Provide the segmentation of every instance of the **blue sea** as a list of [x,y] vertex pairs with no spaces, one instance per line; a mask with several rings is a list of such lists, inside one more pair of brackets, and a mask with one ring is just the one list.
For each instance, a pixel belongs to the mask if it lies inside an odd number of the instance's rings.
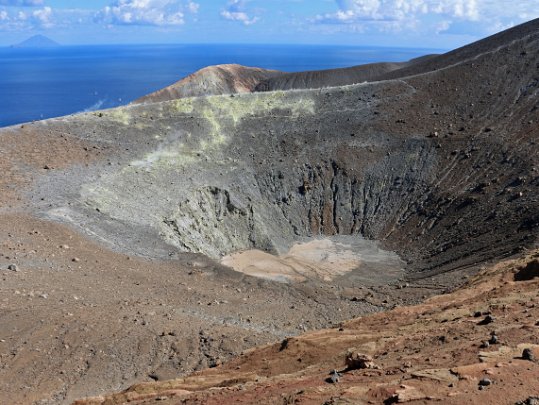
[[382,61],[403,61],[430,53],[442,53],[442,50],[398,48],[286,45],[124,45],[120,46],[69,46],[47,49],[0,48],[0,127],[80,112],[114,107],[128,103],[142,96],[171,84],[197,70],[210,65],[232,63],[291,72],[297,71],[335,68]]

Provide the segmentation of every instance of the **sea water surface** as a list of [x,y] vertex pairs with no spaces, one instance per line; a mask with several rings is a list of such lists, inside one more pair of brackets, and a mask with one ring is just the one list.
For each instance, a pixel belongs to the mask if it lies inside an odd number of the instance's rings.
[[404,61],[423,55],[443,52],[442,50],[399,48],[299,45],[123,45],[119,46],[67,46],[45,49],[0,48],[0,127],[80,112],[114,107],[128,103],[142,96],[167,86],[205,66],[228,63],[235,63],[290,72],[345,67],[361,64],[385,61]]

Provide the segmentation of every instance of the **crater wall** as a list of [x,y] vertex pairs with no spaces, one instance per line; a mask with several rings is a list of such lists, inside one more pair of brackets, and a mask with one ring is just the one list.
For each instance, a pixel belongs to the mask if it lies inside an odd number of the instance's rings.
[[[359,235],[380,241],[407,261],[409,277],[428,277],[512,254],[536,243],[539,220],[537,157],[539,132],[537,57],[538,34],[533,34],[432,72],[400,79],[315,90],[298,90],[184,99],[126,107],[35,124],[114,146],[119,152],[113,165],[95,168],[96,177],[52,177],[43,186],[55,201],[47,208],[49,215],[70,220],[115,246],[149,256],[160,256],[175,251],[198,252],[216,258],[236,250],[256,248],[278,253],[284,251],[299,237],[322,235]],[[65,205],[67,194],[76,202]]]

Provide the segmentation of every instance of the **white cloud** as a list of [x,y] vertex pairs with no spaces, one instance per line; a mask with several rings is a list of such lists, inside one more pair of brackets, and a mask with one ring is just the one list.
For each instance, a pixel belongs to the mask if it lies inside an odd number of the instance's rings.
[[453,30],[454,23],[461,23],[459,27],[468,26],[471,31],[482,30],[487,33],[493,26],[506,27],[515,21],[522,22],[539,16],[538,0],[527,0],[515,2],[511,0],[335,0],[338,8],[335,12],[313,16],[310,21],[317,24],[360,25],[373,31],[397,31],[408,30],[414,27],[439,33]]
[[42,9],[36,10],[32,12],[32,19],[35,25],[45,28],[49,28],[53,26],[51,19],[53,13],[51,8],[49,7],[45,7]]
[[7,31],[24,31],[36,29],[45,29],[53,27],[55,24],[53,20],[54,18],[54,14],[52,8],[48,7],[43,7],[43,8],[21,11],[22,10],[9,12],[9,10],[0,10],[0,21],[3,22],[0,30]]
[[118,0],[101,10],[95,18],[99,21],[103,21],[109,24],[120,25],[141,25],[164,26],[176,26],[184,24],[186,12],[197,13],[200,5],[190,0],[187,4],[183,1],[173,0]]
[[0,5],[9,6],[32,6],[32,7],[36,6],[40,6],[44,4],[44,0],[0,0]]
[[477,0],[447,0],[443,1],[439,0],[336,0],[339,7],[338,12],[315,16],[314,21],[326,23],[349,23],[363,21],[398,21],[417,18],[423,15],[430,14],[441,15],[469,20],[477,20],[479,17],[479,13]]
[[247,13],[245,9],[245,2],[242,0],[230,0],[225,9],[222,10],[220,14],[224,19],[233,21],[237,21],[241,22],[245,25],[251,25],[259,21],[259,17],[250,17]]
[[242,22],[246,25],[251,25],[255,23],[259,20],[258,17],[255,17],[251,18],[244,12],[231,12],[227,10],[222,10],[221,12],[221,16],[226,19],[229,20],[236,21],[240,21]]
[[195,14],[198,12],[200,5],[197,3],[190,1],[187,6],[188,10],[192,13]]
[[442,20],[444,21],[440,21],[437,25],[436,23],[435,32],[438,34],[446,31],[450,28],[451,24],[451,22],[446,20]]
[[427,11],[436,14],[440,14],[448,16],[453,17],[464,19],[472,21],[477,21],[479,18],[479,9],[477,0],[454,0],[450,1],[441,2],[438,4],[433,4],[428,6]]
[[365,16],[369,16],[372,18],[378,17],[380,9],[382,5],[380,0],[338,0],[337,2],[340,8],[343,12]]

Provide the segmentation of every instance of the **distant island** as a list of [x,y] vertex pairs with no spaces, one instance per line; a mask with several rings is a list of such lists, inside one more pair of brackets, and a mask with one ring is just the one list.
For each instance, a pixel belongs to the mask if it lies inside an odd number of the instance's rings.
[[11,46],[14,48],[46,48],[59,47],[60,44],[49,38],[43,35],[36,35],[29,38],[24,41]]

